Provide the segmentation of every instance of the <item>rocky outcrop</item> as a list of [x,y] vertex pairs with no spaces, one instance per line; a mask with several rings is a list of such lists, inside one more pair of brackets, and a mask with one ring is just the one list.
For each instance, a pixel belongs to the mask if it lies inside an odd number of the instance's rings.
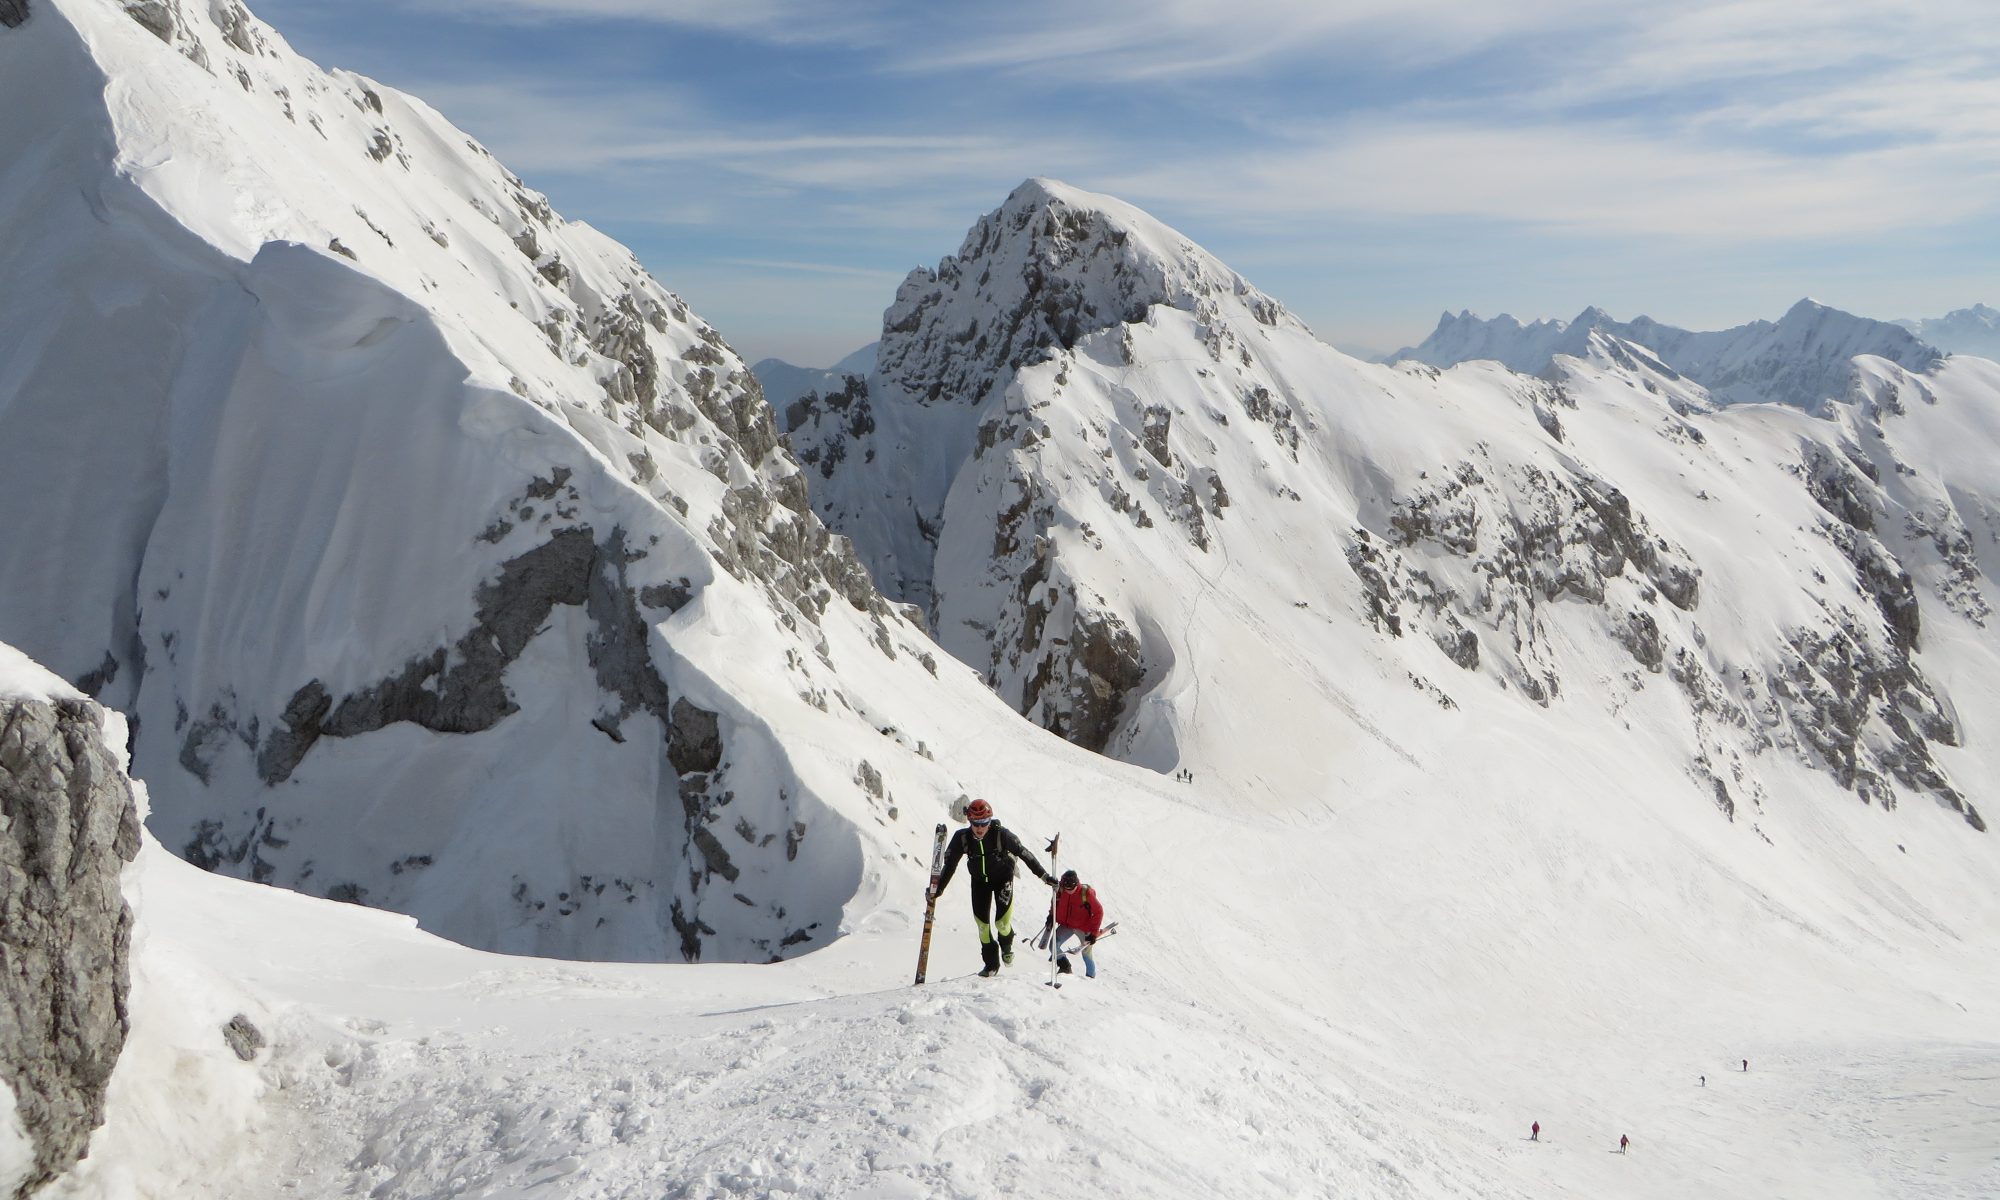
[[239,1060],[253,1062],[257,1054],[267,1043],[263,1034],[251,1021],[247,1015],[238,1012],[222,1028],[222,1038]]
[[11,1091],[34,1154],[32,1171],[12,1195],[25,1198],[83,1156],[92,1130],[103,1121],[105,1092],[126,1037],[131,915],[118,886],[121,868],[138,853],[139,830],[132,786],[105,740],[103,709],[82,698],[0,698],[0,949],[0,1078]]

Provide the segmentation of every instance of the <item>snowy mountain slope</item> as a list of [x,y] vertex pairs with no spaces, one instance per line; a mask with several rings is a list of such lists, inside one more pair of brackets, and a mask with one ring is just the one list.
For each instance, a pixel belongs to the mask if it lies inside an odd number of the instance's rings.
[[[909,280],[864,411],[805,414],[792,434],[831,510],[867,515],[896,541],[874,547],[1007,701],[906,627],[795,508],[797,478],[734,358],[690,316],[639,330],[625,373],[654,371],[656,427],[598,357],[545,366],[537,324],[601,264],[576,226],[535,226],[572,274],[560,288],[501,229],[411,241],[403,208],[506,191],[478,154],[370,216],[402,246],[480,251],[405,288],[402,265],[316,252],[350,185],[287,190],[287,122],[266,93],[210,78],[112,5],[61,0],[0,35],[0,82],[83,116],[7,127],[0,198],[33,200],[0,243],[0,446],[22,481],[1,519],[6,625],[90,681],[140,714],[137,761],[159,804],[227,821],[225,869],[326,890],[360,879],[434,930],[502,949],[675,958],[694,934],[701,965],[595,964],[492,956],[415,931],[408,919],[202,873],[148,844],[140,855],[134,1027],[93,1153],[61,1187],[65,1196],[1165,1195],[1935,1197],[1992,1195],[2000,908],[1994,846],[1950,807],[1991,809],[1993,495],[1991,365],[1955,360],[1931,377],[1864,360],[1860,393],[1825,421],[1767,406],[1722,410],[1626,343],[1599,341],[1558,380],[1358,364],[1318,345],[1281,307],[1136,209],[1047,182],[1024,186],[951,266]],[[1051,991],[1028,962],[981,982],[962,880],[942,900],[929,987],[908,989],[931,822],[957,792],[986,794],[1036,848],[1052,833],[1122,922],[1099,979]],[[120,157],[164,101],[100,109],[105,66],[117,95],[162,76],[230,124],[155,130],[172,157]],[[231,62],[230,21],[146,3],[211,65]],[[568,886],[621,869],[657,871],[656,900]],[[1040,735],[1009,710],[1034,685],[1033,715],[1153,770]],[[246,1068],[217,1028],[238,1011],[270,1038]],[[248,70],[305,71],[268,35]],[[276,246],[242,224],[282,201]],[[510,909],[517,875],[547,907]]]
[[[1583,711],[1634,709],[1674,747],[1659,764],[1725,817],[1759,825],[1767,760],[1793,757],[1873,803],[1927,793],[1980,829],[1989,773],[1971,738],[2000,672],[1987,623],[1994,597],[1990,547],[2000,528],[1989,469],[1949,446],[1994,447],[2000,389],[1977,362],[1916,374],[1878,357],[1855,360],[1861,391],[1827,420],[1768,405],[1714,412],[1705,392],[1650,355],[1599,331],[1547,381],[1474,365],[1450,372],[1359,363],[1323,345],[1279,307],[1170,229],[1113,200],[1034,180],[976,226],[961,254],[911,278],[888,314],[866,432],[814,415],[787,431],[799,454],[838,464],[814,501],[889,580],[929,603],[935,636],[1023,713],[1075,742],[1160,771],[1215,776],[1283,807],[1316,804],[1324,786],[1291,793],[1264,785],[1271,761],[1302,749],[1268,724],[1271,711],[1321,712],[1324,782],[1409,770],[1492,706],[1546,708],[1550,738]],[[1939,692],[1941,671],[1965,675],[1960,695]]]
[[1593,333],[1599,331],[1651,352],[1674,371],[1706,387],[1717,400],[1727,403],[1779,402],[1805,408],[1845,395],[1852,379],[1851,361],[1858,355],[1882,356],[1920,374],[1934,368],[1942,357],[1937,348],[1897,325],[1858,317],[1806,300],[1801,300],[1777,322],[1758,321],[1722,331],[1692,332],[1640,317],[1631,322],[1616,322],[1602,308],[1589,307],[1568,323],[1547,319],[1524,326],[1506,313],[1488,322],[1468,312],[1443,315],[1436,330],[1421,344],[1398,352],[1387,361],[1412,359],[1441,367],[1488,358],[1524,374],[1547,374],[1556,355],[1587,356]]
[[2000,311],[1983,304],[1975,304],[1967,308],[1955,310],[1942,317],[1917,320],[1900,320],[1895,323],[1927,342],[1949,353],[1972,355],[1992,359],[2000,359]]
[[[878,598],[852,554],[815,520],[753,377],[717,334],[599,233],[570,223],[423,104],[349,74],[320,72],[237,6],[54,0],[0,35],[0,85],[21,117],[1,132],[0,453],[10,485],[0,526],[0,633],[134,718],[136,767],[153,789],[152,829],[178,852],[216,870],[410,912],[435,930],[481,946],[573,956],[770,958],[825,941],[873,856],[928,836],[910,816],[893,823],[854,755],[774,742],[770,702],[876,733],[869,701],[845,696],[836,665],[857,654],[896,657],[905,688],[929,681],[924,643]],[[744,702],[740,678],[787,680]]]
[[[961,885],[941,903],[930,986],[907,984],[919,907],[913,869],[825,951],[771,966],[559,963],[481,954],[416,932],[405,919],[200,873],[148,842],[130,886],[140,915],[133,1039],[113,1081],[109,1123],[57,1196],[526,1196],[1027,1196],[1065,1188],[1105,1196],[1983,1196],[1995,1185],[1992,1076],[2000,1051],[1988,843],[1938,822],[1903,824],[1889,845],[1878,809],[1801,804],[1798,834],[1766,843],[1673,800],[1673,782],[1643,777],[1612,793],[1575,785],[1614,776],[1634,742],[1601,736],[1552,747],[1506,716],[1432,760],[1421,791],[1363,782],[1306,822],[1251,821],[1176,800],[1179,784],[1045,740],[996,735],[991,706],[968,701],[932,714],[971,786],[1002,798],[1002,818],[1039,837],[1060,823],[1071,862],[1099,885],[1123,929],[1101,947],[1102,977],[1050,992],[1036,964],[981,981]],[[217,1033],[230,1012],[244,1012],[270,1043],[239,1063]],[[1312,732],[1314,714],[1272,712],[1298,736]],[[1271,771],[1300,783],[1308,767],[1281,761]],[[1608,1154],[1622,1131],[1635,1139],[1632,1156]],[[888,786],[908,786],[908,766],[890,764]]]

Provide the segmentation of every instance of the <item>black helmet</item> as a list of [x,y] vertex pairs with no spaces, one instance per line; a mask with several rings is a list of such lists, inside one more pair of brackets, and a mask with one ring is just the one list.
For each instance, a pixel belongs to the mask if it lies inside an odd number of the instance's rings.
[[1077,872],[1073,869],[1064,871],[1060,879],[1060,885],[1065,891],[1078,885],[1079,879]]

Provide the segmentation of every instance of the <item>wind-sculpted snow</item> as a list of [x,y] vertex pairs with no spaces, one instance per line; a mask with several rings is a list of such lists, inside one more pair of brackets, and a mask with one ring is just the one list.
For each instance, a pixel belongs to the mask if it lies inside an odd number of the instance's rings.
[[[1577,712],[1643,708],[1690,796],[1760,830],[1771,761],[1781,755],[1880,807],[1926,793],[1979,829],[1985,769],[1965,756],[1965,709],[1940,683],[1931,634],[1976,647],[1971,702],[1983,704],[1996,648],[1985,632],[1993,582],[1991,485],[1971,454],[1919,467],[1906,461],[1961,435],[1991,451],[2000,392],[1980,367],[1949,364],[1902,332],[1803,303],[1775,327],[1642,341],[1580,319],[1565,350],[1531,377],[1475,363],[1445,373],[1413,362],[1378,367],[1343,357],[1187,240],[1117,201],[1034,180],[976,225],[960,254],[910,278],[886,316],[877,376],[787,423],[828,480],[815,503],[890,578],[927,606],[936,638],[1024,714],[1072,742],[1167,773],[1249,783],[1298,746],[1259,714],[1316,710],[1335,732],[1317,756],[1411,763],[1478,712],[1529,704],[1554,740]],[[1734,400],[1770,383],[1840,396],[1820,417],[1769,405],[1722,407],[1679,363],[1694,362]],[[1885,330],[1908,365],[1854,353]]]
[[20,118],[1,131],[0,459],[10,483],[0,528],[0,633],[136,719],[136,767],[153,785],[152,829],[171,847],[214,869],[415,914],[431,928],[484,947],[571,956],[769,959],[825,944],[873,854],[924,836],[919,816],[854,783],[855,755],[796,748],[770,734],[771,712],[798,708],[880,739],[883,724],[843,683],[864,655],[894,678],[931,680],[935,661],[807,504],[806,476],[785,449],[757,382],[723,338],[600,233],[558,217],[545,200],[421,102],[348,73],[320,71],[238,4],[143,0],[49,0],[0,38],[0,91]]
[[1702,385],[1715,399],[1730,403],[1772,401],[1807,408],[1847,395],[1854,376],[1852,360],[1862,354],[1886,358],[1918,373],[1934,370],[1944,355],[1907,328],[1845,313],[1802,299],[1777,322],[1759,321],[1717,332],[1690,332],[1643,317],[1620,323],[1599,307],[1588,308],[1572,321],[1542,320],[1524,326],[1508,314],[1486,321],[1468,312],[1443,315],[1436,330],[1422,344],[1400,351],[1389,360],[1413,359],[1441,367],[1482,359],[1495,360],[1523,374],[1549,374],[1557,356],[1590,357],[1594,341],[1607,336],[1652,353],[1671,370]]

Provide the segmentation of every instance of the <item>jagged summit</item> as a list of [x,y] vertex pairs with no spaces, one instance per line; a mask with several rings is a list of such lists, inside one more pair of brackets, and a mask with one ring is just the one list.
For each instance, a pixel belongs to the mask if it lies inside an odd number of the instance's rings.
[[[884,385],[901,387],[924,403],[980,403],[998,376],[1072,346],[1091,332],[1143,319],[1150,306],[1165,305],[1214,323],[1245,316],[1258,324],[1302,326],[1277,303],[1185,236],[1125,201],[1038,177],[1020,184],[1000,207],[975,223],[958,251],[931,269],[918,268],[906,278],[885,317],[877,371]],[[931,367],[946,357],[955,365],[942,374]]]
[[1248,355],[1252,346],[1274,335],[1311,337],[1302,322],[1190,239],[1129,203],[1038,177],[1026,181],[972,226],[957,253],[909,274],[885,315],[873,373],[784,404],[786,433],[798,458],[815,472],[814,507],[828,523],[856,538],[885,593],[929,610],[936,601],[932,578],[936,533],[953,479],[1006,428],[1007,389],[1016,373],[1069,355],[1097,336],[1121,339],[1123,332],[1177,315],[1199,327],[1206,353]]

